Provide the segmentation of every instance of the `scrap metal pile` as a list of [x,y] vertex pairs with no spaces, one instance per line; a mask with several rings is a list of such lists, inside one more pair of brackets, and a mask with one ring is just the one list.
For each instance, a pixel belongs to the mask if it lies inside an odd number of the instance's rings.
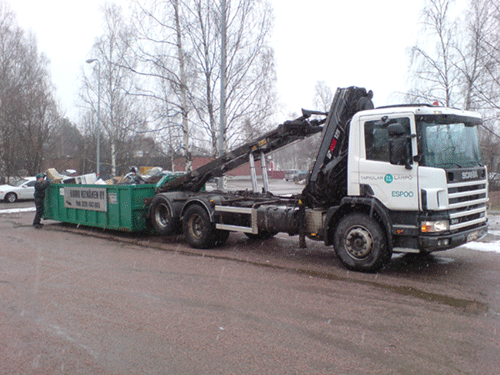
[[[81,184],[116,185],[151,184],[155,184],[166,176],[174,175],[172,172],[163,170],[161,167],[143,168],[132,167],[128,173],[121,176],[117,176],[104,180],[100,178],[94,173],[79,175],[78,176],[74,170],[67,171],[60,173],[54,168],[49,168],[45,173],[50,180],[55,183],[70,184]],[[140,173],[142,169],[143,173]]]

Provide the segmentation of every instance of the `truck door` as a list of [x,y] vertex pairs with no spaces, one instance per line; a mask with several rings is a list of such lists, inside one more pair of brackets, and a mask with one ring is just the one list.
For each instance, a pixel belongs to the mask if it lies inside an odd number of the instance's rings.
[[[419,193],[418,193],[417,164],[411,160],[416,152],[416,140],[410,135],[415,134],[414,117],[410,114],[396,114],[385,116],[360,116],[359,159],[358,171],[360,190],[372,194],[382,202],[388,209],[401,211],[418,210]],[[394,160],[395,145],[406,147],[407,158]]]

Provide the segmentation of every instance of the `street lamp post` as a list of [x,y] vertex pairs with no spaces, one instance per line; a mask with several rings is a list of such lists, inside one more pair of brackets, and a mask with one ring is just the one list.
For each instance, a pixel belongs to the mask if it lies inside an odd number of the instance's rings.
[[[224,136],[226,125],[226,56],[226,42],[227,37],[226,33],[227,29],[226,18],[226,0],[221,0],[221,9],[222,13],[221,18],[221,46],[220,87],[220,122],[219,127],[218,150],[218,157],[222,156],[224,152]],[[222,175],[218,180],[218,188],[223,191],[224,188],[224,178]]]
[[100,79],[100,64],[99,60],[95,59],[88,59],[87,58],[86,63],[90,64],[94,62],[97,62],[98,66],[98,98],[97,119],[96,133],[97,137],[97,153],[96,170],[96,174],[99,179],[100,173],[100,105],[101,97],[100,92],[101,88]]

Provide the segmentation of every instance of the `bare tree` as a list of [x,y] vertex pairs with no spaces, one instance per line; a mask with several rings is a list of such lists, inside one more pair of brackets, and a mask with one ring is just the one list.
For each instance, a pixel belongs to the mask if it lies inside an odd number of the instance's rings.
[[455,0],[428,0],[422,14],[422,22],[428,46],[416,45],[412,48],[411,62],[414,81],[419,83],[410,93],[414,99],[421,100],[428,102],[437,100],[447,106],[452,106],[459,100],[454,96],[459,88],[459,70],[457,69],[456,42],[457,24],[450,17],[450,9]]
[[[164,102],[158,107],[161,111],[168,107],[171,115],[161,128],[171,128],[167,125],[180,114],[186,152],[189,160],[189,145],[201,147],[208,140],[215,156],[219,128],[220,92],[220,2],[213,0],[171,0],[164,2],[156,0],[136,0],[138,11],[135,16],[136,26],[142,38],[138,53],[149,68],[143,72],[163,83],[150,91],[148,95]],[[227,3],[228,42],[226,99],[227,125],[224,138],[230,147],[246,139],[243,129],[249,125],[255,129],[262,129],[270,115],[274,112],[274,65],[273,52],[268,42],[272,25],[272,13],[268,2],[264,0],[234,0]],[[170,92],[168,97],[163,95]]]
[[57,125],[59,118],[58,110],[53,97],[53,90],[48,69],[49,63],[45,56],[38,52],[36,38],[31,34],[26,35],[18,26],[14,15],[4,3],[0,3],[0,159],[0,165],[2,172],[8,176],[13,175],[20,169],[25,169],[32,175],[40,170],[46,146],[52,129]]
[[57,127],[52,131],[50,141],[49,139],[46,156],[55,159],[70,157],[73,158],[80,158],[83,153],[83,139],[82,135],[76,126],[67,118],[61,118]]
[[171,139],[173,135],[176,139],[180,130],[182,134],[182,145],[186,162],[185,166],[188,171],[192,169],[192,131],[189,125],[191,113],[191,109],[189,97],[190,77],[189,57],[186,51],[185,42],[186,34],[182,3],[178,0],[159,1],[155,0],[135,0],[135,11],[133,17],[133,21],[139,41],[135,49],[135,53],[142,65],[132,70],[137,74],[146,78],[138,91],[143,96],[154,102],[154,112],[153,121],[156,130],[161,139]]
[[21,94],[17,81],[19,71],[16,67],[16,63],[21,60],[21,53],[20,48],[23,46],[24,34],[15,21],[15,16],[5,4],[0,3],[0,99],[0,141],[1,173],[7,176],[14,174],[16,167],[15,152],[16,146],[12,140],[15,140],[15,124],[20,121],[21,113],[20,108],[16,103]]
[[181,25],[181,16],[179,6],[179,0],[171,0],[174,12],[175,32],[176,43],[175,45],[177,53],[180,79],[180,88],[179,86],[181,104],[182,126],[183,136],[185,148],[186,162],[186,171],[192,171],[192,160],[191,149],[189,146],[189,137],[188,101],[188,88],[185,52],[183,38],[183,28]]
[[[270,118],[275,112],[276,99],[274,86],[275,80],[274,52],[269,42],[274,22],[272,7],[267,0],[235,0],[227,2],[227,49],[226,114],[227,120],[224,137],[226,148],[231,148],[240,143],[247,141],[243,130],[247,121],[255,129],[261,131],[266,129]],[[214,103],[218,97],[220,62],[215,62],[219,64],[216,69],[209,69],[210,75],[202,69],[204,80],[202,85],[213,89],[216,94]],[[219,1],[206,1],[216,11],[209,13],[214,15],[213,22],[217,25],[221,24],[220,19],[222,12],[219,8]],[[219,50],[220,36],[221,30],[215,30],[217,34],[208,37],[204,44],[211,45],[211,49]],[[205,127],[212,139],[217,138],[217,132],[213,132],[214,126]],[[202,106],[207,112],[212,106],[207,106],[208,101],[202,101]],[[200,121],[206,123],[203,116],[199,116]],[[195,56],[202,56],[198,51]],[[204,67],[199,62],[196,66]],[[193,43],[194,47],[201,44]],[[212,118],[217,116],[208,116]]]
[[436,100],[448,106],[458,106],[467,109],[482,107],[479,101],[484,100],[485,85],[489,67],[495,65],[491,53],[492,36],[499,35],[494,31],[492,0],[475,0],[470,2],[468,8],[454,19],[451,19],[452,9],[455,0],[429,0],[422,13],[423,25],[423,38],[426,42],[413,46],[411,56],[413,81],[415,89],[409,93],[414,100],[423,100],[429,102]]
[[96,116],[96,112],[85,107],[83,111],[80,115],[77,127],[83,138],[83,149],[81,154],[81,173],[84,174],[91,173],[96,171],[96,155],[97,133],[96,129],[97,123]]
[[477,31],[477,41],[481,54],[480,68],[481,74],[479,82],[474,82],[473,88],[481,106],[493,109],[495,111],[500,110],[500,74],[499,70],[500,66],[500,1],[496,0],[479,0],[471,4],[472,9],[471,14],[477,16],[479,25],[476,29]]
[[500,72],[500,2],[496,0],[479,0],[470,2],[469,13],[471,35],[474,36],[473,40],[477,46],[479,59],[477,79],[472,81],[471,88],[472,107],[481,111],[485,121],[480,135],[483,157],[491,171],[500,171],[500,122]]
[[327,112],[329,111],[334,97],[334,91],[327,85],[325,81],[317,81],[315,87],[315,92],[313,102],[316,110]]
[[451,19],[453,0],[429,0],[423,12],[424,34],[427,43],[414,46],[412,50],[412,69],[415,89],[408,94],[413,100],[438,101],[448,106],[456,106],[480,111],[483,115],[484,123],[480,133],[484,159],[494,171],[500,164],[500,158],[497,151],[500,146],[500,136],[498,136],[500,105],[500,48],[500,0],[478,0],[470,1],[466,10],[458,15],[455,19]]
[[457,55],[459,56],[458,65],[461,75],[461,83],[464,109],[479,108],[480,93],[483,89],[486,67],[490,65],[491,59],[485,48],[486,37],[491,32],[491,4],[490,0],[475,0],[471,2],[465,14],[465,20],[463,23],[465,27],[464,34],[467,38],[460,38],[458,42]]
[[125,67],[135,67],[134,55],[131,48],[134,41],[134,34],[122,15],[122,9],[114,3],[103,7],[104,23],[104,34],[97,41],[93,47],[91,54],[97,60],[91,77],[84,77],[84,88],[82,92],[82,97],[92,110],[96,108],[96,102],[100,100],[100,124],[109,143],[110,151],[110,173],[115,176],[120,168],[122,173],[125,166],[129,168],[130,158],[128,140],[134,137],[136,132],[145,128],[145,118],[141,110],[140,98],[130,94],[135,92],[135,78],[130,69]]

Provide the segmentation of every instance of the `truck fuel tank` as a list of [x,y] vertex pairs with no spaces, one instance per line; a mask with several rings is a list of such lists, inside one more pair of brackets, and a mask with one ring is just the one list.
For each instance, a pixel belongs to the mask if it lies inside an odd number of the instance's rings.
[[290,235],[294,235],[299,233],[299,225],[298,214],[299,210],[298,206],[288,206],[270,205],[272,206],[263,205],[257,208],[257,225],[259,229],[272,233],[284,232]]

